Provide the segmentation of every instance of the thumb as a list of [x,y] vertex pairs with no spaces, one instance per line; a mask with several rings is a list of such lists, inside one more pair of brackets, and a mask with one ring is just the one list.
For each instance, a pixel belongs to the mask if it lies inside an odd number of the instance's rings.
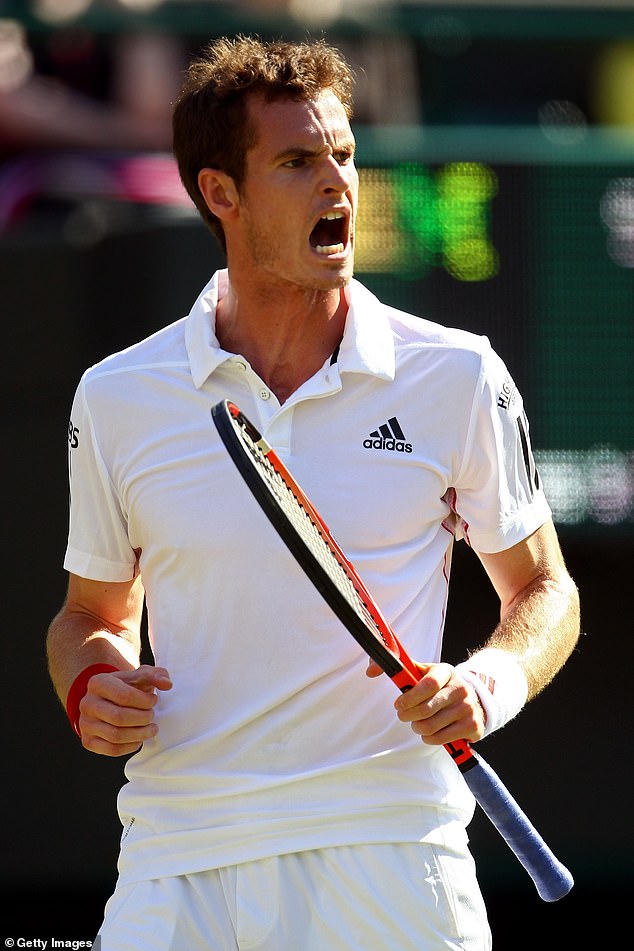
[[381,667],[373,660],[369,660],[368,665],[366,669],[366,676],[371,678],[375,678],[380,676],[384,673]]
[[165,668],[148,665],[141,665],[140,667],[130,671],[121,672],[120,679],[133,686],[146,692],[150,692],[155,689],[168,690],[172,688],[172,681],[168,672]]

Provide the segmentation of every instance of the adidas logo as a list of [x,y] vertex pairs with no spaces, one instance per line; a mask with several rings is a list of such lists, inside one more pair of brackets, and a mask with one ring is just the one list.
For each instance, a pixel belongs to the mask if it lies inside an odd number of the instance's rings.
[[406,438],[396,417],[392,417],[387,422],[371,433],[363,442],[363,447],[367,449],[380,449],[399,452],[412,453],[412,445],[406,441]]

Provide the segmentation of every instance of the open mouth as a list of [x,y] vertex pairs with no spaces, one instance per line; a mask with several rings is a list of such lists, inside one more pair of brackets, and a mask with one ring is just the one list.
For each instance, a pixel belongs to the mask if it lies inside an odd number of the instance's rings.
[[317,253],[323,255],[333,255],[343,253],[348,241],[348,223],[347,218],[343,211],[330,211],[322,215],[310,234],[310,244]]

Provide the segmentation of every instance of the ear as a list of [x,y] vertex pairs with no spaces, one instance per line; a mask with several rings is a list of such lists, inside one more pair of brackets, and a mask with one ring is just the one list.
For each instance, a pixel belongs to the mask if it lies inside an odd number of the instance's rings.
[[232,178],[221,170],[205,168],[198,173],[198,185],[201,193],[208,207],[213,214],[222,221],[233,217],[238,208],[239,198],[238,191]]

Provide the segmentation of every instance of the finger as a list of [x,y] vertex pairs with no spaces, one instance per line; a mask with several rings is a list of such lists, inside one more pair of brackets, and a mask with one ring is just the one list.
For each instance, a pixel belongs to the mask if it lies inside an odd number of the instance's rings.
[[126,744],[113,744],[106,741],[99,737],[82,734],[82,745],[89,751],[101,755],[113,757],[125,756],[137,752],[142,746],[142,742],[133,742]]
[[461,739],[465,739],[474,742],[482,738],[484,730],[484,718],[478,704],[472,703],[469,693],[452,692],[451,697],[444,705],[436,707],[435,711],[428,716],[424,716],[411,722],[411,727],[414,733],[420,736],[425,742],[438,745]]
[[154,723],[142,728],[138,727],[129,729],[124,729],[107,724],[102,721],[97,721],[82,719],[81,724],[81,738],[83,746],[90,751],[111,756],[121,756],[139,750],[145,741],[151,739],[156,735],[157,729]]
[[153,721],[147,724],[135,726],[121,726],[102,720],[97,721],[89,721],[88,730],[91,736],[98,738],[114,746],[134,744],[139,745],[145,741],[153,738],[157,735],[158,729],[157,724]]
[[101,697],[115,704],[126,707],[135,707],[139,709],[151,709],[157,703],[156,689],[166,690],[171,689],[172,684],[168,674],[163,668],[155,668],[147,664],[137,669],[112,673],[97,674],[90,679],[87,692],[82,702],[90,703],[93,697]]
[[104,719],[109,721],[117,716],[116,711],[123,710],[130,710],[137,716],[141,711],[147,720],[151,719],[153,715],[152,711],[157,702],[157,696],[154,690],[150,692],[123,681],[116,675],[98,675],[92,678],[86,693],[80,702],[79,707],[81,715],[94,720]]
[[140,690],[136,695],[141,701],[143,705],[124,704],[120,702],[114,702],[103,697],[86,695],[80,703],[80,712],[82,717],[93,724],[102,722],[117,728],[126,728],[145,727],[152,723],[155,717],[154,710],[156,699],[155,695],[149,696]]
[[463,708],[453,705],[440,708],[435,712],[411,722],[411,728],[413,732],[425,739],[437,736],[447,729],[453,727],[459,731],[459,737],[463,738],[466,725]]
[[481,738],[481,732],[475,728],[471,728],[461,721],[455,721],[430,733],[425,734],[416,730],[414,723],[412,726],[413,731],[419,735],[425,744],[438,746],[457,741],[464,740],[471,742],[475,742]]
[[394,705],[400,718],[408,721],[415,717],[420,707],[420,712],[426,711],[426,706],[449,682],[453,669],[449,664],[439,664],[425,665],[417,664],[422,673],[421,680],[410,689],[397,698]]
[[[79,728],[83,746],[96,752],[95,742],[99,750],[105,742],[114,751],[108,755],[121,755],[132,748],[138,749],[145,741],[157,736],[158,729],[152,710],[141,710],[121,707],[101,700],[91,704],[85,704],[80,713]],[[119,753],[114,752],[118,747]]]
[[[158,731],[157,725],[152,721],[143,725],[122,726],[102,720],[82,715],[80,722],[81,736],[84,747],[94,752],[98,752],[113,756],[123,755],[138,750],[145,741],[154,738]],[[116,708],[121,715],[121,708]],[[115,712],[115,718],[119,718]]]
[[148,665],[142,665],[138,668],[131,671],[125,671],[117,675],[123,682],[130,684],[144,691],[149,692],[155,689],[164,690],[168,690],[172,688],[173,684],[168,672],[165,668]]
[[385,672],[382,669],[377,663],[370,659],[366,671],[366,676],[373,678],[380,676]]

